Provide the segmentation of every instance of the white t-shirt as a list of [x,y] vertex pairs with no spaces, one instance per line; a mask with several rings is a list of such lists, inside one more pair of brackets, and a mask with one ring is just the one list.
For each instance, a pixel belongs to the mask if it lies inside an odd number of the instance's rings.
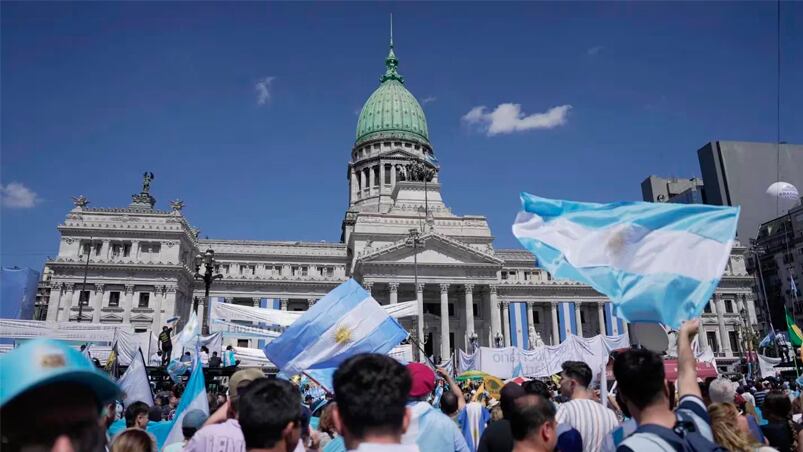
[[584,452],[594,452],[599,450],[605,438],[619,423],[617,418],[613,411],[592,400],[584,399],[576,399],[559,405],[556,415],[557,423],[567,424],[579,431],[582,438]]

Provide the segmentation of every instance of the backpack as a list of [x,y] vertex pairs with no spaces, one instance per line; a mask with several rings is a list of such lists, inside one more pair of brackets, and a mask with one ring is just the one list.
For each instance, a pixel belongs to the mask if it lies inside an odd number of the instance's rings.
[[692,417],[681,411],[676,412],[677,420],[675,426],[671,430],[661,426],[653,425],[647,425],[639,426],[637,430],[621,444],[626,446],[635,451],[654,450],[654,446],[660,444],[656,439],[662,440],[669,445],[677,452],[726,452],[727,450],[708,439],[698,431],[695,423]]

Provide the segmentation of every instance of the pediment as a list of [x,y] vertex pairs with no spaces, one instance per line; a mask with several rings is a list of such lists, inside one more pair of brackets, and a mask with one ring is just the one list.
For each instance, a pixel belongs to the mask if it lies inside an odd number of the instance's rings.
[[117,315],[113,314],[107,314],[109,315],[105,315],[101,316],[101,323],[122,323],[123,320],[122,316]]
[[141,322],[145,322],[149,323],[152,322],[152,317],[144,315],[138,314],[140,315],[135,315],[131,317],[130,322],[132,323]]
[[417,256],[412,246],[407,245],[405,241],[400,241],[386,247],[375,250],[369,250],[358,258],[358,264],[366,265],[375,264],[412,264],[417,260],[418,265],[501,265],[503,261],[490,254],[476,249],[455,239],[435,233],[428,233],[421,236],[421,243],[417,249]]
[[380,154],[384,158],[388,158],[411,159],[419,159],[421,157],[411,152],[409,152],[399,148],[397,148]]

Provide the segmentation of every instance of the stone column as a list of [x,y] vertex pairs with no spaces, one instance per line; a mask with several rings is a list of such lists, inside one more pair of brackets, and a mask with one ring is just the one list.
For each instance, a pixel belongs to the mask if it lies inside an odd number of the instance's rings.
[[162,311],[164,308],[166,296],[167,287],[163,285],[159,286],[155,286],[153,296],[154,300],[152,322],[152,331],[160,331],[162,322]]
[[560,343],[559,326],[557,311],[557,302],[550,302],[551,313],[552,329],[552,345],[557,345]]
[[719,294],[715,293],[714,298],[716,306],[717,319],[720,335],[720,340],[722,352],[723,352],[727,355],[731,355],[732,351],[730,345],[729,336],[728,336],[724,318],[725,310],[724,302]]
[[[424,324],[423,301],[423,295],[424,283],[418,283],[415,288],[416,292],[417,308],[417,337],[420,345],[424,343]],[[419,351],[419,362],[426,362],[426,356],[424,356],[424,353]]]
[[288,309],[288,301],[290,301],[286,298],[281,298],[280,301],[280,307],[282,311],[287,311]]
[[380,169],[380,179],[378,184],[380,189],[380,194],[384,188],[385,172],[385,165],[380,161],[379,167]]
[[491,284],[490,289],[490,296],[491,318],[491,345],[495,347],[495,342],[497,335],[501,333],[501,323],[499,305],[497,294],[497,286]]
[[46,320],[50,322],[58,322],[58,316],[59,310],[63,289],[63,283],[57,282],[52,285],[51,293],[49,301],[47,313]]
[[473,284],[465,284],[465,306],[466,328],[466,339],[468,345],[468,339],[471,337],[475,330],[474,322],[473,303]]
[[583,337],[581,314],[581,306],[580,302],[575,302],[575,312],[576,318],[577,334],[578,336]]
[[363,286],[368,293],[373,297],[372,289],[374,283],[369,281],[367,282],[363,282]]
[[[173,285],[168,285],[166,289],[162,310],[164,317],[169,318],[180,314],[176,310],[175,302],[176,296],[177,287]],[[161,331],[161,323],[158,327],[157,331]]]
[[370,191],[372,191],[376,184],[374,167],[372,166],[368,168],[369,182]]
[[360,187],[361,197],[364,192],[364,191],[367,186],[367,182],[364,169],[359,170],[360,177],[360,181],[361,181],[360,185],[359,189]]
[[391,186],[394,187],[395,187],[396,183],[396,170],[395,165],[391,165],[391,170],[390,168],[391,174]]
[[65,290],[67,293],[63,298],[62,309],[59,314],[59,322],[65,322],[69,321],[70,314],[72,306],[74,301],[75,295],[75,283],[65,283],[64,286]]
[[399,283],[395,282],[391,282],[387,285],[389,286],[390,300],[390,304],[397,304],[398,300],[398,291]]
[[502,301],[501,305],[502,305],[504,336],[504,343],[507,348],[511,345],[510,329],[509,314],[509,301]]
[[95,284],[95,290],[92,299],[91,305],[93,309],[92,314],[92,323],[100,323],[100,316],[102,304],[102,299],[104,291],[104,284]]
[[441,314],[440,318],[441,334],[441,360],[445,360],[449,358],[450,354],[450,348],[449,323],[448,296],[449,284],[445,283],[440,284],[441,294],[440,302]]
[[131,310],[133,306],[133,300],[134,284],[126,284],[125,287],[125,296],[123,302],[123,323],[125,324],[130,323],[131,314]]
[[349,177],[350,185],[350,200],[352,204],[357,199],[358,185],[355,175],[354,167],[352,166],[350,169]]
[[755,300],[750,298],[749,299],[747,294],[743,295],[744,303],[746,307],[748,314],[748,319],[750,324],[753,325],[756,330],[758,330],[758,322],[755,310]]
[[[605,335],[606,333],[605,325],[604,310],[604,302],[598,302],[597,307],[598,316],[599,332],[600,335]],[[612,323],[615,321],[612,319]]]
[[[526,306],[527,314],[527,320],[528,338],[529,336],[529,329],[531,328],[535,331],[535,325],[533,312],[534,306],[532,302],[527,302],[527,308]],[[523,344],[522,348],[529,349],[529,344]]]
[[706,332],[704,327],[703,316],[700,316],[700,322],[698,328],[698,342],[700,350],[704,350],[709,347]]

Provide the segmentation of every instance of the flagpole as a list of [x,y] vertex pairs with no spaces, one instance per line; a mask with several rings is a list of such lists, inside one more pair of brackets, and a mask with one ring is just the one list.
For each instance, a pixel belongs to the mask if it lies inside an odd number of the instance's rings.
[[325,386],[321,384],[307,373],[306,372],[302,372],[302,374],[318,385],[321,389],[322,388],[327,394],[332,395],[334,394],[328,390]]

